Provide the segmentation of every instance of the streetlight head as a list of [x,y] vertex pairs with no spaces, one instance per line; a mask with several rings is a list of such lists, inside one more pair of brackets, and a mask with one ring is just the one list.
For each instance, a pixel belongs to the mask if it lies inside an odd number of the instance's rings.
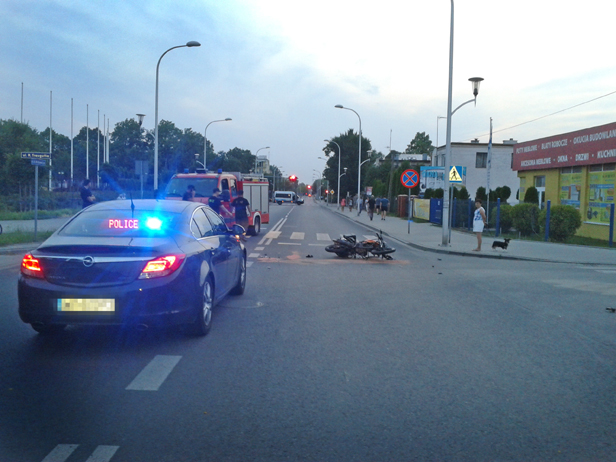
[[233,119],[229,118],[227,118],[223,120],[227,121],[231,121]]
[[199,42],[195,41],[190,41],[186,43],[187,48],[188,47],[198,47],[202,45]]
[[145,116],[145,114],[136,114],[138,118],[138,122],[140,127],[142,126],[143,120]]
[[480,82],[484,80],[483,78],[479,77],[472,77],[474,78],[469,78],[469,81],[472,82],[473,94],[476,97],[478,94],[479,90]]
[[341,105],[335,105],[335,108],[345,108]]

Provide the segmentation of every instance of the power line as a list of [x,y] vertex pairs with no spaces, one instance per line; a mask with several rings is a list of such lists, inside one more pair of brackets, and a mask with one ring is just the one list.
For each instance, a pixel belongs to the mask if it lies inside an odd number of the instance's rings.
[[[592,102],[614,94],[616,94],[616,90],[606,94],[592,99],[558,111],[524,122],[505,128],[497,130],[493,130],[493,134],[508,130],[546,118],[575,108]],[[486,133],[487,134],[480,135],[480,137],[487,136],[490,134]]]

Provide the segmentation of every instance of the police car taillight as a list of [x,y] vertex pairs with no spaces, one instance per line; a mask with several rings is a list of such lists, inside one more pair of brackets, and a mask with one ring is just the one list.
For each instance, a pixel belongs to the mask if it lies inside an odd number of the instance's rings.
[[21,270],[22,274],[33,277],[40,278],[44,278],[43,272],[38,259],[34,258],[31,254],[26,254],[22,260]]
[[169,255],[161,257],[148,261],[140,274],[139,279],[148,279],[166,276],[176,271],[181,265],[186,255]]

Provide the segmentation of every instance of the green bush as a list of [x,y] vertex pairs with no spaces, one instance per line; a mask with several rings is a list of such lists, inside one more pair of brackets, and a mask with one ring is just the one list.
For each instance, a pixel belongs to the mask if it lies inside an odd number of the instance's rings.
[[[549,237],[552,240],[558,242],[564,242],[576,233],[577,229],[581,227],[582,221],[580,213],[575,207],[568,205],[556,205],[551,207],[550,212]],[[547,213],[547,209],[543,209],[539,215],[539,222],[541,233],[545,233],[545,225]]]
[[539,217],[539,208],[536,204],[528,203],[515,204],[511,209],[512,226],[524,236],[528,236],[539,231],[539,227],[538,223]]
[[444,192],[443,188],[439,188],[435,189],[433,194],[431,198],[435,198],[440,199],[444,197]]
[[[512,206],[508,204],[501,204],[500,209],[500,227],[502,233],[506,233],[510,231],[513,225]],[[489,226],[492,228],[496,226],[497,205],[491,208],[489,219]]]
[[532,186],[528,188],[527,189],[524,196],[524,203],[537,204],[539,203],[539,195],[537,189],[533,186]]
[[469,193],[465,186],[462,186],[458,194],[458,199],[463,200],[468,200],[470,197]]
[[476,190],[475,199],[475,200],[479,199],[483,201],[483,203],[486,203],[487,201],[487,197],[486,190],[485,188],[481,186]]
[[424,193],[424,199],[430,199],[433,197],[434,191],[432,188],[427,188]]

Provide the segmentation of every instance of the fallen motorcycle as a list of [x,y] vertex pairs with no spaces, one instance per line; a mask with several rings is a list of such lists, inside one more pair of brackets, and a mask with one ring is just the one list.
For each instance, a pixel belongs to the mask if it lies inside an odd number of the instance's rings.
[[374,256],[380,257],[389,260],[393,259],[390,254],[394,252],[396,248],[388,247],[384,241],[381,233],[376,232],[376,239],[369,239],[358,242],[355,235],[343,235],[338,239],[333,239],[333,244],[326,247],[325,251],[333,253],[342,258],[347,258],[351,257],[355,258],[358,256],[365,259]]

